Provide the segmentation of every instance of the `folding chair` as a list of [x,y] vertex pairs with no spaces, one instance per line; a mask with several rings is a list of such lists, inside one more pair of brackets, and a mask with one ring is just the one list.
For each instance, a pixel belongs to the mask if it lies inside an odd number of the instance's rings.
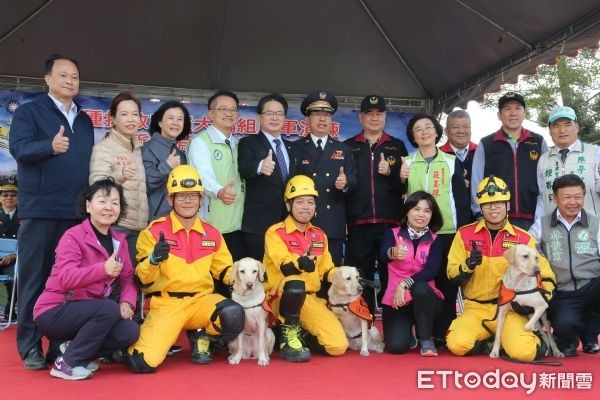
[[15,298],[17,289],[18,273],[18,247],[16,239],[0,238],[0,257],[2,257],[11,254],[17,254],[17,258],[15,260],[14,273],[12,276],[8,275],[0,275],[0,283],[4,284],[5,283],[12,282],[12,290],[10,294],[9,313],[7,322],[0,324],[0,329],[5,329],[11,324],[13,316],[13,311],[15,304]]

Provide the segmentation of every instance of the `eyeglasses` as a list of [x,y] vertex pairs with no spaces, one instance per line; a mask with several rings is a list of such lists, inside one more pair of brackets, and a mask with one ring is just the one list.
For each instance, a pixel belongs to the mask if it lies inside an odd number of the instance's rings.
[[325,112],[314,112],[310,114],[311,117],[315,117],[317,119],[331,119],[332,117],[333,116],[329,113]]
[[17,197],[17,194],[15,193],[4,193],[0,196],[5,197]]
[[426,132],[426,131],[435,130],[435,128],[433,125],[430,125],[420,128],[413,129],[413,132],[419,134]]
[[276,111],[278,112],[270,111],[264,111],[266,112],[262,112],[262,116],[263,115],[270,117],[275,116],[280,118],[281,117],[285,116],[285,113],[282,111]]
[[186,201],[184,200],[196,201],[200,199],[200,193],[176,193],[174,196],[175,199],[179,201]]
[[238,109],[236,108],[219,107],[212,109],[222,114],[236,114],[238,113]]
[[503,206],[507,202],[503,201],[494,201],[496,202],[492,202],[481,204],[481,208],[484,209],[499,208]]

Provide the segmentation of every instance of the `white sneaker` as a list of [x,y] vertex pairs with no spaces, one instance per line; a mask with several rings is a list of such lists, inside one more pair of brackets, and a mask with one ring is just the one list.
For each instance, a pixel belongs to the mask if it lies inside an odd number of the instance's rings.
[[[84,368],[90,371],[91,372],[95,372],[99,370],[100,366],[96,363],[94,361],[90,361]],[[67,341],[60,344],[59,348],[61,353],[64,354],[66,350],[70,343],[70,341]]]
[[78,380],[87,379],[92,377],[92,372],[87,369],[83,367],[78,366],[73,368],[67,364],[64,360],[62,356],[59,356],[54,363],[53,367],[50,372],[50,376],[61,378],[67,380]]

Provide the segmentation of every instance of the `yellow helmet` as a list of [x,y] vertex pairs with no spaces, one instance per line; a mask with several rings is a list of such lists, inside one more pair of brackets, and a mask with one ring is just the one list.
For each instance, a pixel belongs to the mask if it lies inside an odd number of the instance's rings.
[[285,201],[288,201],[299,196],[310,195],[318,197],[318,191],[317,191],[313,180],[307,176],[303,175],[297,175],[290,179],[287,184],[284,194]]
[[195,168],[189,165],[181,165],[174,168],[169,174],[167,182],[167,193],[172,194],[183,192],[203,192],[203,188],[199,173]]
[[501,201],[509,201],[511,197],[509,189],[505,182],[501,179],[492,175],[483,179],[479,184],[477,188],[476,199],[477,204],[480,205],[486,203]]

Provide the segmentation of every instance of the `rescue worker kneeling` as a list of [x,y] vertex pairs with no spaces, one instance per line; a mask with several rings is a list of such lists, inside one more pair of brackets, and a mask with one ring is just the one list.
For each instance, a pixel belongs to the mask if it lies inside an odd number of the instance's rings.
[[137,245],[139,263],[135,271],[143,292],[152,294],[149,311],[141,329],[139,340],[131,346],[124,360],[134,372],[143,373],[154,372],[156,367],[162,363],[171,347],[177,340],[182,329],[201,330],[191,340],[193,363],[206,364],[213,362],[209,346],[211,341],[219,339],[229,341],[234,340],[243,329],[245,320],[243,308],[233,301],[214,292],[213,278],[225,280],[224,284],[231,284],[225,271],[233,264],[232,257],[219,231],[197,217],[201,202],[203,189],[199,174],[191,165],[181,165],[172,170],[167,181],[168,202],[174,208],[168,216],[156,219],[140,234]]
[[336,356],[344,354],[349,344],[342,327],[336,316],[328,309],[325,301],[315,296],[321,287],[321,281],[326,281],[334,268],[333,261],[328,249],[327,237],[321,229],[312,225],[309,221],[315,216],[317,191],[311,178],[300,174],[289,180],[284,195],[289,215],[285,220],[270,227],[266,232],[264,264],[266,268],[268,279],[266,290],[270,292],[270,304],[280,324],[280,356],[290,362],[308,361],[311,356],[310,351],[304,344],[301,337],[301,328],[307,331],[305,340],[313,350]]
[[[529,362],[539,359],[543,354],[540,338],[535,333],[524,329],[524,325],[528,321],[527,314],[534,310],[521,310],[513,302],[513,309],[508,311],[502,332],[496,332],[496,320],[500,285],[509,264],[502,254],[509,248],[520,243],[535,248],[537,242],[528,232],[511,224],[508,220],[510,193],[509,189],[504,181],[492,175],[481,181],[477,189],[477,202],[481,207],[482,219],[459,229],[453,241],[448,258],[447,273],[451,283],[462,286],[465,300],[463,313],[452,322],[446,338],[448,349],[455,355],[485,354],[489,352],[487,340],[495,334],[500,334],[502,346],[509,357],[522,362]],[[539,255],[539,262],[543,288],[542,293],[549,302],[555,286],[555,277],[546,258]]]

